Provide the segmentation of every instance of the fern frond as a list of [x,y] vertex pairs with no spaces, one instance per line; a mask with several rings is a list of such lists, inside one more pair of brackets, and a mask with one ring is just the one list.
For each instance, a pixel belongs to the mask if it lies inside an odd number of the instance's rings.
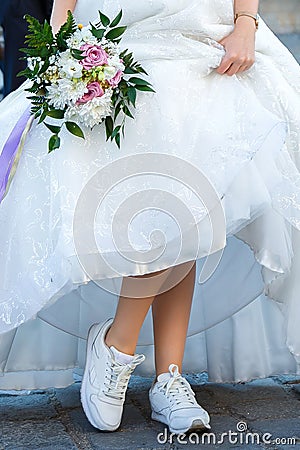
[[29,32],[26,36],[25,42],[28,47],[34,51],[28,52],[30,53],[36,52],[41,58],[45,58],[50,54],[52,54],[52,47],[54,40],[54,38],[50,24],[46,20],[44,23],[40,23],[37,19],[29,15],[26,15],[25,18],[28,23],[28,30]]
[[66,42],[76,30],[77,29],[77,25],[75,20],[71,12],[72,11],[68,11],[67,19],[66,21],[61,27],[55,36],[56,43],[58,48],[60,51],[64,51],[68,48]]

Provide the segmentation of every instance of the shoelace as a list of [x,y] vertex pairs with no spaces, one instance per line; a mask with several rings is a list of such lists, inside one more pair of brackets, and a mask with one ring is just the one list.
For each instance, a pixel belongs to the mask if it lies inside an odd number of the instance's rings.
[[[166,389],[166,396],[171,399],[172,403],[179,404],[183,406],[188,406],[195,405],[195,395],[186,379],[180,374],[177,365],[173,364],[170,367],[171,378],[162,385],[162,389]],[[173,372],[173,368],[175,369]]]
[[135,356],[131,362],[127,364],[123,364],[112,359],[109,365],[109,372],[105,377],[107,381],[103,383],[106,388],[105,395],[119,400],[123,400],[124,399],[128,383],[131,374],[137,365],[144,361],[145,356],[141,354]]

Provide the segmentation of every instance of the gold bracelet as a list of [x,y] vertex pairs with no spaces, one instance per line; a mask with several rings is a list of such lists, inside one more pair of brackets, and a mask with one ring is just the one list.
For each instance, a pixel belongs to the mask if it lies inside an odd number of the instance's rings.
[[258,28],[259,22],[259,18],[258,14],[254,14],[246,11],[240,11],[242,12],[235,13],[234,18],[234,24],[235,24],[238,18],[242,16],[252,17],[251,18],[255,20],[256,31]]

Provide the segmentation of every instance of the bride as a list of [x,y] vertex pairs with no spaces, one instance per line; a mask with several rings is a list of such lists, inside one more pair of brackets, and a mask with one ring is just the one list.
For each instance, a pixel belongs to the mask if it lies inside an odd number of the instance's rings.
[[[12,184],[0,207],[0,345],[1,367],[0,389],[29,389],[66,386],[72,383],[73,371],[85,367],[81,391],[82,404],[89,421],[100,430],[116,430],[120,424],[128,381],[133,370],[142,376],[156,373],[149,394],[153,418],[167,424],[173,433],[210,427],[209,415],[198,403],[182,371],[207,371],[211,381],[240,381],[282,373],[299,373],[300,352],[298,267],[300,263],[300,185],[299,162],[300,112],[300,71],[297,62],[257,15],[258,0],[76,0],[55,0],[51,20],[55,32],[64,21],[68,10],[72,10],[77,20],[85,25],[97,19],[98,9],[112,18],[123,9],[123,24],[128,26],[122,45],[130,50],[146,69],[156,93],[139,93],[135,120],[130,122],[120,151],[105,140],[103,129],[99,126],[88,132],[84,143],[74,136],[63,134],[61,149],[47,155],[48,130],[34,122],[28,134]],[[2,147],[28,104],[24,84],[2,102],[0,107],[1,143]]]

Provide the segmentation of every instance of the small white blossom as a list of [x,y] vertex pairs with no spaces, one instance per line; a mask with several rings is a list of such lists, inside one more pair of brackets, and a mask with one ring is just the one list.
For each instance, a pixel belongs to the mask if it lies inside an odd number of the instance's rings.
[[80,31],[81,30],[77,30],[67,41],[67,43],[70,48],[79,49],[83,43],[82,37]]
[[61,53],[60,54],[58,59],[57,64],[59,67],[62,67],[70,61],[70,60],[73,61],[74,59],[72,55],[70,50],[67,50]]
[[36,65],[39,65],[39,68],[41,68],[43,64],[40,57],[31,57],[27,58],[27,65],[29,69],[33,71],[35,69]]
[[97,44],[98,42],[97,38],[93,35],[89,28],[90,27],[83,27],[82,29],[78,29],[67,41],[67,43],[70,48],[79,49],[83,45],[87,43],[88,44]]
[[101,45],[105,48],[107,52],[110,57],[117,57],[120,53],[120,49],[119,45],[110,41],[105,38],[102,38],[101,43]]
[[82,41],[83,39],[84,43],[91,44],[97,44],[98,42],[97,38],[94,36],[93,35],[89,28],[90,27],[84,27],[80,30],[82,38]]

